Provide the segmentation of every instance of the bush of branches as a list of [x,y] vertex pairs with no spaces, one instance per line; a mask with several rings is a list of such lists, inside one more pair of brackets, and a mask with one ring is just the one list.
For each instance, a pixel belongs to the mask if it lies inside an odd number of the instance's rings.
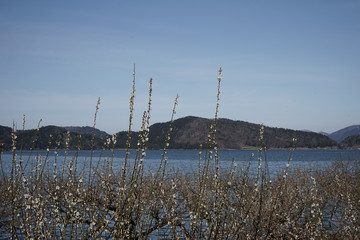
[[[152,88],[150,79],[148,110],[144,112],[136,156],[130,160],[129,154],[135,90],[135,70],[130,103],[129,131],[124,164],[120,170],[113,167],[114,146],[116,142],[116,135],[105,142],[104,149],[110,153],[93,163],[92,152],[87,170],[82,169],[77,165],[78,155],[58,158],[56,146],[54,161],[49,161],[50,148],[45,156],[38,156],[24,160],[14,147],[11,172],[1,171],[0,184],[0,238],[23,239],[95,239],[100,238],[107,239],[360,239],[360,182],[359,159],[347,162],[340,160],[325,169],[313,169],[303,170],[290,168],[296,138],[284,172],[275,177],[270,177],[263,140],[264,128],[260,129],[257,161],[240,166],[233,162],[232,167],[226,170],[221,168],[216,143],[216,126],[220,95],[221,68],[218,77],[218,94],[214,121],[209,130],[207,142],[199,154],[198,170],[190,174],[168,172],[166,167],[168,159],[166,154],[171,133],[171,123],[165,142],[160,164],[154,172],[144,170],[143,162],[146,161],[146,144],[148,139]],[[253,174],[249,170],[251,164],[258,164],[257,173]],[[17,146],[17,133],[13,132],[13,146]],[[172,124],[178,97],[176,97],[171,119]],[[94,120],[94,130],[99,103],[99,99],[96,109]],[[29,170],[29,161],[34,161],[33,167]]]

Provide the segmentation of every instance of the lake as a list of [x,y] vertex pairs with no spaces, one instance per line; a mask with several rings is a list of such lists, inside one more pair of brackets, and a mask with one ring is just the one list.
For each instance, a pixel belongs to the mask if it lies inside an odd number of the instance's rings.
[[[332,162],[340,159],[345,160],[360,160],[360,149],[350,150],[343,150],[337,149],[335,150],[295,150],[290,164],[290,169],[299,168],[303,169],[314,168],[323,168],[329,166]],[[168,169],[170,173],[176,171],[187,174],[198,171],[199,150],[167,150],[166,156],[168,157]],[[257,150],[219,150],[219,156],[220,168],[227,169],[231,167],[233,159],[239,167],[249,164],[249,158],[252,162],[251,167],[251,171],[255,172],[257,168],[259,154]],[[273,176],[285,169],[290,154],[290,150],[267,150],[266,155],[270,173]],[[144,167],[145,171],[155,172],[160,163],[163,150],[147,150],[144,162]],[[11,169],[12,155],[12,151],[4,151],[1,156],[1,165],[6,173]],[[125,150],[114,150],[113,167],[120,170],[124,162]],[[112,155],[112,151],[103,151],[97,150],[93,152],[93,163],[102,162],[106,159],[111,159]],[[86,168],[90,159],[91,151],[87,150],[80,150],[78,154],[78,166]],[[47,153],[45,150],[36,150],[31,153],[28,169],[35,165],[35,161],[36,156],[40,156],[44,159]],[[76,151],[71,150],[67,152],[66,162],[70,162],[72,158],[76,155]],[[48,157],[49,166],[52,166],[55,158],[54,151],[51,150]],[[65,155],[65,151],[58,151],[57,163],[62,163]],[[30,151],[22,151],[21,155],[24,162],[29,158]],[[131,165],[136,154],[136,150],[130,150],[129,161]],[[17,162],[20,157],[20,151],[18,151],[16,156]],[[261,156],[263,166],[265,158],[263,152]],[[204,150],[202,154],[202,160],[204,157]]]

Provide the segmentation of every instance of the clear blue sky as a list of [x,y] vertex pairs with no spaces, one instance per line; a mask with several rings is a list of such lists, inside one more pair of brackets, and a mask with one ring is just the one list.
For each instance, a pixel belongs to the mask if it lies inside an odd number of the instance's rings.
[[11,126],[13,121],[21,128],[22,114],[26,115],[26,128],[35,128],[39,119],[44,118],[42,125],[75,126],[92,125],[97,98],[102,97],[96,127],[109,133],[127,129],[133,63],[136,63],[137,81],[134,128],[138,130],[142,113],[146,109],[148,80],[153,77],[153,109],[151,123],[169,121],[175,94],[180,95],[176,118],[192,115],[211,118],[215,112],[218,68],[223,66],[223,78],[219,117],[264,124],[268,126],[331,132],[353,124],[360,124],[360,1],[199,1],[25,1],[1,0],[0,8],[0,125]]

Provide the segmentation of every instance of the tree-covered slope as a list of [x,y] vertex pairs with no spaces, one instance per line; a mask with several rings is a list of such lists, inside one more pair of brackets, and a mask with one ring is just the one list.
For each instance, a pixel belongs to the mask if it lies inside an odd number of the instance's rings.
[[[260,125],[241,121],[235,121],[227,119],[218,119],[217,125],[216,138],[217,145],[221,149],[239,149],[249,147],[256,147],[260,144],[258,143]],[[292,146],[292,140],[295,136],[297,139],[296,147],[317,148],[337,147],[337,143],[328,137],[314,132],[299,131],[281,128],[265,127],[264,140],[265,145],[269,148],[288,148]],[[190,116],[190,117],[181,118],[174,121],[170,142],[170,148],[198,148],[200,144],[205,144],[209,128],[213,121],[212,119],[208,119]],[[149,142],[148,146],[151,148],[162,148],[170,122],[153,124],[150,128]]]
[[[64,127],[50,126],[40,127],[38,133],[36,129],[28,130],[20,130],[16,131],[17,138],[16,143],[17,149],[23,148],[21,149],[27,150],[31,148],[36,149],[45,149],[49,148],[53,149],[57,147],[61,149],[65,149],[65,145],[67,136],[67,131]],[[69,149],[76,149],[79,145],[81,149],[91,149],[91,144],[92,134],[81,134],[80,139],[78,133],[70,132],[69,145],[68,144]],[[5,149],[10,149],[12,145],[12,140],[11,135],[12,129],[8,127],[0,126],[0,142],[5,143]],[[100,138],[94,138],[94,149],[99,149],[104,145],[105,140]]]
[[[242,121],[235,121],[227,119],[218,119],[216,129],[216,143],[220,149],[237,149],[259,147],[259,133],[260,125]],[[296,146],[302,148],[332,148],[338,146],[337,142],[324,135],[318,133],[279,128],[265,127],[264,139],[264,143],[267,148],[288,148],[292,146],[292,140],[295,136],[297,140]],[[210,125],[214,122],[211,119],[190,116],[175,120],[173,123],[169,148],[178,149],[198,149],[201,143],[205,147]],[[34,147],[36,149],[45,149],[49,147],[50,134],[54,137],[50,146],[52,148],[56,147],[56,142],[60,143],[59,148],[65,148],[65,139],[67,130],[63,127],[51,126],[47,126],[39,129]],[[165,137],[169,128],[170,121],[163,123],[156,123],[150,126],[149,140],[147,144],[147,148],[152,149],[161,149],[164,147]],[[91,127],[81,128],[71,128],[69,147],[71,149],[76,149],[79,141],[78,134],[79,130],[87,130],[86,133],[81,135],[80,144],[81,149],[91,149],[92,132]],[[19,148],[22,141],[23,149],[31,149],[36,130],[27,130],[23,131],[17,131],[18,139],[17,147]],[[11,128],[5,127],[0,127],[0,142],[4,142],[7,149],[11,148]],[[125,148],[128,137],[127,131],[117,132],[117,139],[116,148]],[[94,144],[94,149],[101,149],[106,141],[106,136],[110,136],[103,134],[101,138],[96,134]],[[132,132],[130,140],[131,143],[130,148],[137,148],[138,132]],[[95,129],[95,133],[102,133],[100,130]]]

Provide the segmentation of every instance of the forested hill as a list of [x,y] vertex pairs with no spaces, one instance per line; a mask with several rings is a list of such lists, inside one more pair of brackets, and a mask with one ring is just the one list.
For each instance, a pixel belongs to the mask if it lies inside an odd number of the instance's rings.
[[342,148],[360,148],[360,135],[355,135],[347,137],[340,143],[342,144],[340,144]]
[[80,126],[66,126],[62,128],[64,128],[68,131],[76,133],[80,133],[79,132],[82,134],[91,135],[94,133],[94,136],[98,138],[104,138],[109,135],[109,134],[105,132],[95,128],[88,126],[78,127]]
[[[67,131],[65,128],[56,126],[46,126],[39,128],[38,133],[36,129],[30,130],[24,130],[26,131],[18,130],[16,133],[17,136],[16,141],[16,148],[19,149],[29,150],[30,148],[35,149],[48,149],[46,148],[54,149],[57,147],[60,149],[64,149],[67,147],[65,146],[67,135]],[[92,134],[82,134],[81,132],[81,137],[79,139],[79,134],[74,132],[70,132],[69,145],[69,149],[77,149],[78,145],[81,149],[91,149],[92,141]],[[10,149],[12,145],[12,140],[11,135],[12,129],[8,127],[0,126],[0,143],[4,143],[6,150]],[[95,149],[99,149],[102,147],[105,140],[101,138],[95,137],[93,145]]]
[[[259,146],[259,133],[260,125],[242,121],[235,121],[227,119],[218,119],[217,125],[216,138],[217,145],[221,149],[239,149]],[[288,148],[292,146],[292,140],[294,136],[297,138],[296,146],[303,148],[326,148],[337,147],[338,144],[335,141],[324,135],[312,132],[298,131],[280,128],[265,127],[264,138],[264,143],[267,148]],[[209,127],[213,120],[209,119],[189,116],[175,120],[173,124],[170,142],[170,148],[176,148],[187,149],[198,148],[201,143],[204,145],[209,131]],[[169,126],[169,122],[164,123],[156,123],[150,127],[149,141],[148,148],[162,148],[164,144],[164,140]]]
[[[217,145],[221,149],[232,149],[255,148],[259,146],[259,133],[260,125],[242,121],[235,121],[227,119],[218,119],[217,125],[216,138]],[[267,148],[288,148],[292,146],[292,141],[293,137],[297,138],[296,148],[333,148],[338,147],[337,142],[324,135],[312,132],[298,131],[288,129],[267,127],[265,125],[264,139],[264,143]],[[175,120],[173,123],[169,148],[174,149],[198,149],[200,144],[205,145],[210,126],[213,120],[204,118],[190,116]],[[47,127],[41,127],[37,135],[37,139],[34,145],[35,149],[55,148],[56,142],[60,143],[59,148],[65,149],[65,138],[68,127],[46,126]],[[146,146],[150,149],[162,149],[169,126],[170,122],[156,123],[150,127],[149,141]],[[69,149],[76,149],[79,142],[78,133],[80,129],[82,133],[80,141],[80,149],[91,149],[92,131],[83,131],[89,128],[76,128],[70,133]],[[23,149],[31,149],[36,130],[26,130],[24,131],[17,131],[17,148],[20,148],[22,143]],[[6,150],[11,148],[11,128],[0,126],[0,143],[5,143]],[[106,140],[106,136],[111,137],[96,129],[95,133],[94,149],[102,149]],[[116,148],[124,148],[127,140],[127,131],[117,133],[117,141]],[[132,132],[131,137],[131,148],[136,148],[138,136],[138,132]],[[49,146],[50,134],[54,137]]]

